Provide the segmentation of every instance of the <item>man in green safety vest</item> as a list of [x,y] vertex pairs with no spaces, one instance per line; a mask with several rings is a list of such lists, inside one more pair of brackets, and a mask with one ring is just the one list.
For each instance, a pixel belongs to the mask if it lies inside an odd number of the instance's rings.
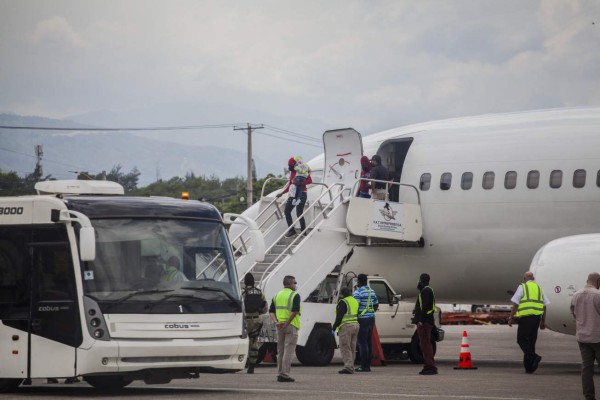
[[300,327],[300,295],[295,291],[297,283],[295,277],[289,275],[284,277],[283,282],[284,288],[276,294],[271,303],[269,310],[271,320],[276,324],[277,330],[277,348],[278,356],[277,358],[278,370],[277,382],[292,382],[296,381],[290,375],[292,358],[295,353],[295,349],[298,338],[298,331]]
[[515,316],[518,318],[517,342],[524,353],[523,363],[526,373],[532,374],[538,367],[542,357],[536,353],[535,348],[538,332],[538,328],[545,329],[545,315],[546,307],[549,303],[541,287],[534,282],[534,277],[533,273],[528,271],[523,276],[524,283],[520,284],[511,300],[513,304],[511,312],[508,321],[508,325],[512,326]]
[[430,275],[426,273],[421,273],[417,287],[419,294],[415,305],[413,323],[417,325],[417,333],[423,357],[423,369],[418,373],[421,375],[435,375],[439,373],[435,363],[433,347],[431,340],[432,335],[431,333],[435,325],[435,320],[434,315],[436,308],[435,296],[433,289],[430,285]]
[[333,326],[334,331],[338,332],[340,353],[345,367],[338,372],[341,374],[354,374],[354,360],[356,351],[357,339],[359,330],[358,313],[359,303],[351,294],[351,289],[345,286],[340,289],[340,299],[336,308],[336,319]]

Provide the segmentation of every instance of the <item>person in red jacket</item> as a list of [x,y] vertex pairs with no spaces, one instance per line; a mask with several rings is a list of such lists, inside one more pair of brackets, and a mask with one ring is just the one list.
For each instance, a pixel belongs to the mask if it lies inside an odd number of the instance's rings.
[[[299,204],[294,205],[294,197],[290,196],[287,201],[285,206],[284,213],[288,227],[289,227],[286,237],[291,237],[297,234],[297,233],[294,227],[291,214],[293,209],[296,208],[297,218],[302,215],[307,198],[307,185],[312,184],[312,179],[310,173],[309,173],[305,180],[301,183],[302,191]],[[294,185],[294,179],[296,175],[295,167],[296,165],[296,161],[295,157],[291,157],[288,161],[288,168],[290,172],[290,177],[288,182],[284,188],[276,197],[280,197],[284,194],[289,192],[291,186]],[[300,220],[301,234],[306,230],[306,224],[303,216]]]
[[371,195],[369,194],[370,186],[370,181],[365,179],[370,178],[370,172],[372,168],[371,162],[367,156],[362,156],[360,160],[361,166],[361,171],[360,178],[365,180],[360,181],[358,190],[357,197],[366,198],[371,198]]

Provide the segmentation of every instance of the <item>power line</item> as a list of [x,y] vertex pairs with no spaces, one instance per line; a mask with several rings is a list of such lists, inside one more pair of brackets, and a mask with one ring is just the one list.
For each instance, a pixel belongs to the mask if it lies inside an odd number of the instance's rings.
[[0,129],[30,130],[57,131],[79,131],[100,132],[123,131],[160,131],[183,130],[211,129],[220,128],[231,128],[237,125],[242,125],[240,124],[218,124],[216,125],[181,126],[153,127],[140,127],[118,128],[83,128],[61,127],[44,127],[22,126],[14,126],[0,125]]
[[[44,161],[46,161],[62,165],[79,169],[86,169],[79,166],[49,159],[44,158]],[[21,152],[5,148],[0,147],[0,150],[10,152],[21,155],[31,158],[36,158],[36,156]]]
[[[146,127],[138,127],[94,128],[55,127],[37,126],[18,126],[0,125],[0,129],[25,130],[61,131],[76,131],[99,132],[139,131],[160,131],[209,129],[234,128],[237,126],[244,125],[243,123],[236,123],[234,124],[211,124],[203,125],[181,126]],[[260,124],[272,131],[309,141],[320,142],[320,139],[281,128],[266,124]],[[251,124],[255,126],[259,124]]]
[[[230,128],[234,128],[243,124],[211,124],[203,125],[181,126],[145,127],[128,127],[106,128],[74,128],[70,127],[18,126],[0,125],[0,129],[27,130],[56,131],[72,131],[100,132],[149,131],[164,131],[187,130],[213,129]],[[261,124],[264,128],[276,133],[293,138],[293,139],[269,134],[262,132],[256,132],[262,135],[283,140],[291,141],[318,148],[322,147],[307,142],[321,143],[320,139],[281,128],[266,124]]]
[[[301,141],[296,139],[290,139],[277,136],[262,132],[257,132],[257,134],[258,134],[275,138],[282,140],[291,141],[305,145],[313,147],[319,148],[323,147],[317,145],[304,142]],[[270,129],[265,127],[265,129]]]
[[284,129],[273,126],[272,125],[264,124],[265,127],[270,130],[281,133],[300,138],[311,141],[320,142],[321,142],[321,140],[317,138],[310,136],[302,134]]

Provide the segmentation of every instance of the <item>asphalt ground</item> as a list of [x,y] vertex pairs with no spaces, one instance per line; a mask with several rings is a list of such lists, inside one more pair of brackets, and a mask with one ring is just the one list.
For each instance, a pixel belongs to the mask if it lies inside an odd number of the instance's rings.
[[[32,386],[22,387],[15,393],[0,396],[9,399],[76,399],[99,398],[152,399],[231,399],[235,400],[258,399],[358,399],[479,399],[486,400],[547,399],[552,400],[581,399],[580,368],[580,357],[578,347],[574,337],[540,330],[537,352],[544,358],[535,374],[525,374],[522,365],[522,354],[516,343],[516,327],[500,326],[444,326],[446,337],[438,346],[436,358],[440,375],[430,376],[417,375],[421,367],[407,361],[390,363],[385,366],[372,368],[372,372],[342,375],[337,372],[341,367],[341,360],[336,356],[333,363],[326,367],[306,367],[294,362],[292,369],[293,383],[276,383],[276,366],[272,364],[259,365],[253,375],[242,373],[219,375],[202,375],[197,380],[175,380],[166,385],[146,385],[141,382],[135,382],[117,394],[102,394],[85,383],[69,384],[47,384],[42,380],[34,380]],[[477,370],[456,370],[463,330],[467,330],[473,363]],[[596,373],[596,383],[600,391],[600,381]]]

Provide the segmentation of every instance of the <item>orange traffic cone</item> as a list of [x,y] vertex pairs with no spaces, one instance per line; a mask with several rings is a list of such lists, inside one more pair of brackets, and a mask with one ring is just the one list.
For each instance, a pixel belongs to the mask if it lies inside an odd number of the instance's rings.
[[371,366],[385,366],[386,364],[381,344],[379,338],[376,326],[374,326],[372,336],[372,348],[373,352],[372,353]]
[[458,367],[454,367],[454,369],[477,369],[477,367],[473,367],[471,355],[469,347],[468,340],[467,332],[463,331],[461,347],[459,358],[459,363]]

